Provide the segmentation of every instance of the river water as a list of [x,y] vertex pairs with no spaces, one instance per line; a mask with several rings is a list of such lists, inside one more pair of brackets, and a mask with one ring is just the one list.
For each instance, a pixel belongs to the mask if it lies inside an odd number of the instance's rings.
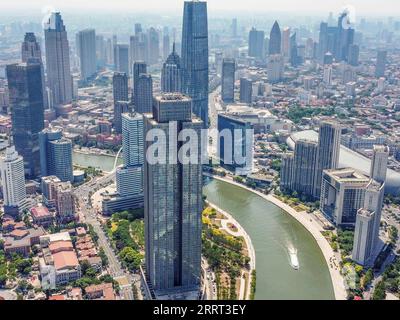
[[[231,214],[246,231],[251,239],[255,249],[257,278],[256,289],[256,299],[334,299],[334,293],[329,271],[322,253],[312,235],[298,222],[288,214],[273,204],[249,191],[222,181],[207,178],[204,190],[208,200]],[[289,246],[297,249],[300,269],[296,271],[291,267],[288,251]]]

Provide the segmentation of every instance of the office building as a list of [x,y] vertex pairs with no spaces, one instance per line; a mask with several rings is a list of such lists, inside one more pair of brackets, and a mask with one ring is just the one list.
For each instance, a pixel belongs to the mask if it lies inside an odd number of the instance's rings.
[[117,101],[114,105],[114,122],[113,120],[115,132],[118,134],[122,134],[122,115],[125,113],[130,112],[132,108],[130,102],[128,101]]
[[44,127],[44,116],[41,66],[38,64],[29,65],[25,63],[8,65],[6,69],[7,74],[12,125],[12,134],[13,142],[17,151],[24,158],[25,174],[29,177],[34,178],[40,175],[39,133]]
[[1,158],[0,163],[0,168],[2,192],[3,195],[4,211],[7,214],[17,215],[27,208],[24,168],[24,162],[22,157],[16,152],[14,145],[6,149],[4,157]]
[[47,109],[48,105],[48,100],[46,82],[43,63],[42,56],[41,48],[39,43],[36,38],[35,34],[29,32],[25,34],[24,40],[21,47],[21,54],[22,62],[29,64],[41,64],[42,83],[43,99],[44,108]]
[[253,91],[252,83],[251,79],[245,78],[241,78],[240,81],[240,102],[243,103],[251,104],[252,102],[252,94],[253,96],[252,89]]
[[[192,129],[196,131],[197,136],[201,137],[201,130],[204,126],[200,119],[192,117],[192,99],[181,94],[165,94],[155,96],[153,114],[145,114],[145,134],[153,129],[163,130],[168,142],[174,144],[162,151],[165,160],[155,161],[145,161],[144,170],[145,222],[146,272],[147,279],[157,296],[185,291],[198,292],[201,278],[201,236],[202,230],[201,213],[203,208],[202,191],[202,169],[200,152],[188,163],[177,161],[179,149],[178,135],[182,129]],[[145,155],[155,142],[145,141]],[[191,147],[200,149],[200,143],[193,143]],[[187,14],[196,9],[189,6]],[[170,125],[170,121],[177,122],[176,126]]]
[[[167,33],[163,35],[163,60],[167,60],[170,54],[171,50],[170,41],[170,37],[168,33]],[[173,51],[175,51],[174,49]]]
[[268,81],[271,83],[275,83],[279,82],[283,80],[284,70],[284,63],[282,55],[278,54],[273,54],[275,55],[269,55],[268,58],[267,68],[268,76]]
[[54,105],[67,104],[71,103],[73,96],[73,88],[71,71],[70,66],[70,53],[69,44],[67,36],[67,32],[60,13],[56,12],[57,13],[52,13],[47,23],[46,23],[44,32],[45,36],[46,58],[46,63],[47,81],[51,94]]
[[167,93],[173,93],[182,92],[182,77],[181,60],[179,56],[176,52],[175,43],[173,45],[173,50],[163,65],[161,77],[161,88],[162,92]]
[[355,224],[358,210],[364,206],[365,191],[370,182],[370,178],[351,168],[345,168],[343,169],[338,169],[324,170],[322,176],[321,190],[320,205],[320,209],[324,216],[337,226],[354,226]]
[[160,56],[160,45],[159,34],[157,30],[151,27],[148,31],[149,50],[148,53],[149,53],[148,60],[149,65],[153,65],[158,63]]
[[357,67],[359,64],[359,46],[354,44],[353,44],[349,46],[349,52],[348,63],[352,66]]
[[254,132],[250,123],[242,120],[232,115],[224,114],[218,114],[218,132],[220,133],[220,137],[218,141],[218,154],[221,164],[222,165],[230,170],[234,171],[236,175],[246,176],[251,174],[253,170],[253,154]]
[[43,176],[57,176],[63,183],[68,181],[73,182],[73,173],[72,150],[72,141],[62,137],[62,131],[50,128],[43,130],[39,135],[40,154],[41,174]]
[[87,30],[80,31],[77,35],[77,48],[79,60],[80,70],[81,79],[85,81],[92,77],[96,72],[97,67],[96,64],[96,35],[94,29],[85,29]]
[[113,97],[114,105],[119,101],[129,101],[128,81],[128,77],[126,73],[116,72],[115,72],[113,76]]
[[290,57],[290,36],[291,32],[290,28],[286,27],[287,28],[284,28],[282,32],[281,51],[282,55],[287,58]]
[[136,112],[143,113],[149,113],[152,111],[153,97],[153,83],[151,75],[147,74],[140,74],[137,82],[135,88],[137,91],[137,95],[135,98],[135,103],[134,108]]
[[227,103],[231,103],[234,102],[234,98],[235,78],[235,70],[236,66],[235,61],[234,59],[224,59],[223,61],[222,72],[222,89],[221,93],[223,102]]
[[56,187],[61,181],[58,177],[54,176],[49,176],[45,177],[42,177],[41,182],[41,189],[43,197],[43,201],[46,206],[50,208],[55,208],[56,206]]
[[144,149],[143,126],[143,115],[136,113],[126,113],[122,115],[122,140],[123,154],[124,166],[128,167],[137,166],[142,166],[144,162],[144,155],[143,151]]
[[69,223],[75,220],[75,212],[74,197],[73,190],[72,186],[70,182],[61,182],[55,185],[55,204],[57,212],[56,217],[58,223],[65,224]]
[[193,104],[193,111],[195,115],[201,118],[205,127],[209,126],[208,114],[209,78],[208,80],[209,68],[208,31],[207,4],[205,1],[185,1],[184,6],[183,26],[182,37],[182,58],[183,80],[183,92],[187,95],[192,98]]

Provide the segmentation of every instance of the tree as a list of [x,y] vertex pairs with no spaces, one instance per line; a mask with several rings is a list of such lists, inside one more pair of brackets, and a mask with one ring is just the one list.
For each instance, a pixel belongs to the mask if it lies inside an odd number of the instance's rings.
[[374,291],[373,294],[372,300],[385,300],[386,296],[386,290],[385,283],[382,279],[376,286]]

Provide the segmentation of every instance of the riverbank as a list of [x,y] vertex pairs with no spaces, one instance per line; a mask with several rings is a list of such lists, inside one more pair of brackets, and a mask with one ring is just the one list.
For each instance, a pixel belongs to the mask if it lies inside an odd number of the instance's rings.
[[323,254],[324,258],[329,270],[331,281],[333,285],[335,300],[345,300],[347,296],[346,290],[344,284],[344,280],[338,268],[336,268],[332,262],[336,259],[333,250],[328,242],[322,234],[323,229],[318,222],[313,220],[311,216],[307,216],[303,213],[299,213],[288,205],[271,195],[266,195],[250,188],[244,185],[227,178],[205,174],[205,175],[224,182],[240,187],[249,191],[272,203],[286,212],[300,223],[312,235]]
[[[255,252],[254,247],[251,240],[247,233],[244,229],[236,220],[232,215],[217,206],[209,201],[205,201],[209,206],[219,212],[226,217],[225,221],[222,225],[223,229],[229,233],[233,236],[238,237],[243,237],[244,241],[245,241],[250,260],[249,263],[250,268],[249,273],[249,279],[246,284],[243,278],[241,278],[241,286],[240,291],[239,300],[250,300],[251,288],[253,269],[254,271],[256,267]],[[238,230],[235,232],[230,231],[227,226],[229,223],[233,224]],[[244,286],[246,285],[246,289]]]

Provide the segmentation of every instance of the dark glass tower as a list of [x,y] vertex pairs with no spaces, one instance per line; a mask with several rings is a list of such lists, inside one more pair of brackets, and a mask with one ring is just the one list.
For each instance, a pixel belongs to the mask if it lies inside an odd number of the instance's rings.
[[17,151],[24,159],[25,172],[28,177],[35,178],[40,175],[40,164],[39,133],[44,129],[44,115],[42,83],[42,72],[40,64],[27,65],[26,63],[7,65],[7,74],[12,123],[12,134],[15,147]]
[[280,54],[281,52],[281,31],[279,25],[277,21],[276,20],[270,32],[269,51],[269,55]]
[[184,93],[191,97],[193,101],[193,112],[202,119],[205,126],[208,127],[208,96],[209,84],[208,80],[209,66],[208,59],[209,55],[208,46],[208,30],[207,7],[207,3],[203,1],[185,1],[184,8],[183,24],[182,43],[182,56],[183,78],[183,89]]

